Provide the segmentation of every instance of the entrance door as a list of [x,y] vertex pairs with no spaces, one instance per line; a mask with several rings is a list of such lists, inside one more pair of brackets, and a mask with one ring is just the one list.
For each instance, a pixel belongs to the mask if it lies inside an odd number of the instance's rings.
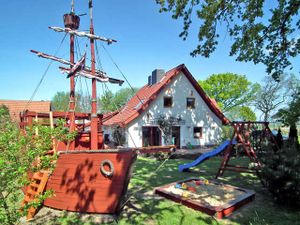
[[177,147],[175,148],[180,148],[180,126],[173,126],[172,129],[172,140],[173,144]]
[[161,132],[158,127],[152,127],[148,126],[150,127],[143,127],[142,130],[142,143],[143,147],[152,146],[160,146],[161,144]]

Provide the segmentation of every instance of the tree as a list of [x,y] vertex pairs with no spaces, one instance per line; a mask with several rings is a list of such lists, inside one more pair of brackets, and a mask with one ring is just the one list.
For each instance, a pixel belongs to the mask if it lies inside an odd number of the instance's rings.
[[268,76],[264,78],[262,87],[260,89],[254,102],[256,108],[262,112],[263,121],[267,121],[271,118],[272,114],[273,111],[277,108],[283,103],[284,103],[287,97],[285,96],[289,93],[288,83],[287,79],[284,79],[283,75],[280,80],[281,81],[276,81],[270,77]]
[[[51,103],[54,111],[68,111],[69,109],[70,93],[61,91],[62,92],[57,92],[52,99]],[[78,112],[85,112],[87,113],[91,111],[91,97],[88,95],[86,95],[76,94],[75,99],[75,111]]]
[[291,59],[297,56],[300,51],[300,38],[298,34],[300,27],[300,20],[298,16],[300,4],[300,0],[276,0],[271,3],[263,0],[233,0],[229,1],[221,0],[202,0],[204,1],[194,0],[177,1],[171,0],[156,0],[157,4],[161,4],[160,12],[171,12],[173,19],[183,18],[183,30],[179,36],[186,40],[195,14],[200,21],[200,25],[198,35],[199,44],[191,53],[192,56],[200,55],[208,58],[212,52],[214,52],[219,42],[220,34],[226,26],[226,33],[231,37],[232,41],[230,56],[236,56],[236,61],[251,61],[256,64],[261,63],[265,64],[267,68],[266,70],[268,74],[272,74],[273,78],[277,80],[287,67],[292,67]]
[[128,88],[123,88],[116,92],[116,93],[114,97],[114,101],[117,107],[119,108],[123,106],[135,95],[138,90],[137,88],[132,88],[134,89]]
[[198,81],[201,86],[209,96],[211,98],[215,99],[223,112],[225,113],[235,108],[236,107],[251,103],[255,98],[256,94],[259,89],[259,84],[253,84],[249,81],[247,79],[244,75],[240,75],[231,73],[225,73],[221,74],[214,74],[210,76],[204,81]]
[[289,139],[293,142],[299,143],[298,142],[298,138],[297,127],[296,125],[300,118],[300,80],[293,76],[292,76],[290,80],[289,81],[289,87],[292,99],[291,100],[286,107],[279,109],[277,113],[272,117],[279,120],[284,124],[290,126],[289,135]]
[[[98,113],[102,113],[114,111],[120,108],[126,104],[134,95],[138,89],[136,88],[130,89],[132,88],[122,88],[114,94],[114,93],[109,90],[105,91],[103,95],[97,99],[97,103]],[[57,92],[52,99],[52,106],[54,110],[61,111],[69,111],[69,92]],[[81,94],[77,94],[75,98],[76,102],[75,111],[79,112],[83,112],[87,113],[91,111],[91,96]]]
[[[78,111],[86,113],[90,113],[91,111],[91,105],[92,99],[90,95],[80,95],[80,98],[78,95],[79,99],[78,97],[78,101],[77,105],[78,103],[77,109]],[[99,110],[99,101],[98,99],[97,107]]]
[[230,120],[243,121],[256,121],[256,116],[255,114],[250,107],[246,106],[238,106],[234,108],[228,112],[228,117]]
[[52,99],[51,103],[53,108],[53,110],[58,111],[68,111],[69,107],[69,102],[70,96],[69,92],[65,92],[61,91],[63,92],[57,92]]
[[279,109],[279,110],[274,116],[274,118],[276,118],[282,121],[285,125],[289,125],[290,127],[289,135],[289,139],[298,143],[298,137],[296,125],[300,118],[300,88],[299,86],[298,92],[293,96],[293,100],[290,102],[286,108]]
[[107,112],[114,111],[121,108],[123,106],[134,96],[138,89],[136,88],[130,89],[132,88],[122,88],[114,94],[110,91],[107,91],[101,96],[100,101],[101,112]]
[[270,192],[275,200],[281,205],[285,205],[300,210],[300,178],[299,174],[300,168],[300,147],[291,143],[285,143],[282,148],[275,152],[273,150],[272,146],[268,145],[263,147],[264,150],[259,154],[260,161],[262,165],[262,168],[258,175],[264,185]]
[[100,98],[100,102],[101,112],[108,112],[115,111],[116,109],[116,107],[112,104],[113,102],[114,94],[110,91],[105,91],[103,95]]

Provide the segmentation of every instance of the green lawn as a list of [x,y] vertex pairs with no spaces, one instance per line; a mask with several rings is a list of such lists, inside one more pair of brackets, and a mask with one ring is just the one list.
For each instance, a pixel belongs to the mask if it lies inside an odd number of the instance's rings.
[[[264,189],[256,176],[244,173],[225,172],[224,177],[219,179],[225,183],[253,190],[256,192],[256,199],[247,205],[236,211],[229,217],[222,220],[218,220],[201,212],[190,209],[184,206],[165,199],[157,199],[154,195],[146,196],[143,193],[151,191],[156,187],[176,181],[192,177],[201,177],[209,179],[213,179],[222,158],[215,157],[203,163],[189,173],[182,173],[178,172],[178,165],[184,163],[189,162],[189,160],[176,159],[169,159],[157,172],[153,172],[164,162],[151,158],[147,158],[139,157],[135,165],[133,175],[129,185],[128,196],[131,196],[118,219],[118,224],[125,225],[140,224],[155,225],[170,225],[177,224],[184,225],[219,224],[234,225],[238,224],[245,225],[249,224],[254,225],[260,224],[261,225],[274,224],[283,225],[300,224],[300,212],[294,211],[278,205],[273,201],[267,190]],[[92,224],[94,223],[82,222],[78,218],[70,217],[61,218],[59,224]],[[246,158],[232,159],[231,164],[237,163],[242,166],[248,163]]]
[[[154,172],[162,162],[154,159],[139,157],[135,165],[134,173],[130,183],[129,195],[132,194],[133,196],[130,201],[129,207],[125,208],[124,212],[119,219],[119,224],[158,224],[162,225],[179,224],[244,224],[276,224],[281,225],[300,224],[300,213],[280,206],[273,202],[272,198],[267,191],[262,186],[256,176],[244,173],[225,172],[224,176],[220,180],[225,183],[253,190],[257,193],[256,198],[253,202],[245,206],[226,219],[218,220],[198,211],[193,210],[181,205],[168,200],[156,200],[152,198],[144,198],[141,193],[152,190],[156,187],[176,181],[192,177],[203,177],[209,179],[214,178],[221,159],[220,157],[213,158],[203,163],[189,173],[184,173],[178,172],[178,165],[189,161],[180,159],[167,161],[160,170],[155,173]],[[239,158],[231,161],[240,165],[247,164],[247,158]],[[142,187],[143,191],[134,192]]]

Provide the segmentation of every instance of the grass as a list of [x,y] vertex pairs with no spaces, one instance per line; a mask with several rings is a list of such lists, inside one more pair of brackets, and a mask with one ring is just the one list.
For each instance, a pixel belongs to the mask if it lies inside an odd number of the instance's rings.
[[[127,203],[118,219],[118,224],[125,225],[145,224],[154,225],[170,225],[174,224],[187,225],[191,225],[195,224],[200,225],[204,224],[219,225],[239,225],[237,224],[246,225],[281,225],[300,224],[300,212],[291,210],[276,204],[272,199],[268,192],[262,186],[260,182],[255,175],[243,173],[225,172],[224,177],[219,179],[225,183],[248,189],[253,189],[256,193],[256,199],[252,202],[233,213],[230,217],[222,220],[216,220],[215,218],[168,200],[155,198],[155,196],[145,196],[143,193],[151,191],[156,187],[191,177],[200,177],[208,179],[213,179],[221,161],[220,157],[211,158],[192,170],[192,172],[186,173],[178,172],[178,165],[189,162],[191,160],[173,159],[168,160],[157,172],[154,172],[163,162],[152,158],[139,157],[135,165],[134,173],[129,185],[128,195],[130,198]],[[76,218],[71,218],[67,216],[59,219],[60,222],[54,224],[94,224],[90,222],[83,222]],[[247,164],[247,158],[240,158],[231,160],[231,164],[236,164],[243,165]]]
[[[134,192],[139,188],[143,187],[142,192],[150,191],[159,186],[191,177],[203,177],[207,179],[213,179],[220,164],[221,158],[217,157],[206,161],[193,170],[189,173],[184,173],[178,172],[178,165],[188,162],[190,160],[168,160],[160,170],[155,173],[152,172],[163,162],[153,159],[139,157],[136,163],[134,173],[130,183],[129,195],[133,193],[131,202],[139,208],[127,213],[121,214],[119,221],[120,224],[180,224],[184,225],[197,224],[247,224],[251,225],[260,224],[279,224],[277,225],[300,224],[300,212],[293,211],[280,206],[273,202],[272,198],[267,191],[262,186],[260,182],[255,175],[243,173],[226,172],[221,180],[225,183],[253,190],[257,193],[256,200],[237,211],[233,215],[226,219],[222,220],[218,220],[203,213],[193,210],[181,205],[168,200],[156,200],[152,198],[146,199]],[[246,158],[232,159],[232,164],[244,165],[248,163]]]

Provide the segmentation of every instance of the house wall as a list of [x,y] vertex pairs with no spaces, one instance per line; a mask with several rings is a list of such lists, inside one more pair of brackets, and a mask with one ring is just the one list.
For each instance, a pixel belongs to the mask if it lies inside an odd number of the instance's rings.
[[[212,145],[217,143],[220,138],[222,122],[209,108],[201,97],[191,84],[184,74],[181,73],[172,80],[149,106],[140,116],[129,124],[126,128],[126,135],[128,147],[142,147],[142,126],[151,126],[155,125],[151,121],[161,115],[171,116],[176,118],[180,117],[185,123],[180,125],[180,139],[181,147],[185,147],[189,143],[194,146]],[[173,96],[173,107],[169,108],[164,108],[163,101],[164,96]],[[203,134],[202,139],[194,138],[193,128],[197,126],[203,128]],[[186,97],[195,97],[195,109],[188,109],[186,106]],[[162,145],[164,141],[162,137]]]

